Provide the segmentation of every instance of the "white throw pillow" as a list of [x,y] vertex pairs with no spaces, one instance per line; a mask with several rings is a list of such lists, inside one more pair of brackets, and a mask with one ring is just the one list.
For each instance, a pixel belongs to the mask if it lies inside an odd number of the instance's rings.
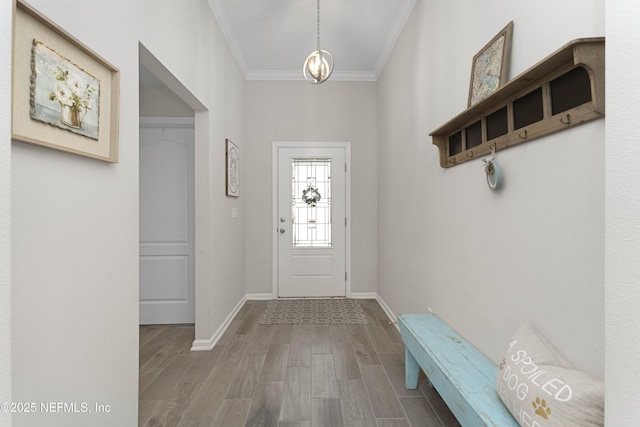
[[554,348],[545,340],[531,324],[527,323],[520,327],[510,343],[506,354],[499,367],[496,384],[498,395],[519,424],[524,427],[569,426],[604,426],[604,383],[583,372],[577,370]]

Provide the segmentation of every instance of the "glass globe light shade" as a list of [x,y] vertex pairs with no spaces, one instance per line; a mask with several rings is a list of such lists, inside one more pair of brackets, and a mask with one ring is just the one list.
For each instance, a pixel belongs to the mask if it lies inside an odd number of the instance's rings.
[[317,84],[323,83],[325,81],[330,77],[333,71],[333,60],[332,56],[328,51],[317,49],[308,56],[303,67],[303,73],[306,80],[312,83]]

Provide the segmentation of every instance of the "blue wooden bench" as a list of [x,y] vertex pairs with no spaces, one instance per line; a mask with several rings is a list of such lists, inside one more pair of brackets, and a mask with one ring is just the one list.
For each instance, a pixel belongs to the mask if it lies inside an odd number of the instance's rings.
[[450,327],[434,314],[405,314],[398,316],[397,321],[405,348],[405,380],[407,389],[417,389],[419,369],[423,369],[433,387],[437,390],[462,426],[476,427],[481,426],[517,427],[518,424],[501,401],[495,389],[497,368],[494,364]]

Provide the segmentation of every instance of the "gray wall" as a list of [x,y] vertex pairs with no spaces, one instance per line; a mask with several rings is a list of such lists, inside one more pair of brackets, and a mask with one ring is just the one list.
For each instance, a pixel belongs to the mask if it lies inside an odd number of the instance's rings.
[[[8,1],[1,1],[0,6],[0,402],[11,402],[12,377],[11,372],[11,323],[10,319],[11,309],[10,264],[10,231],[11,225],[10,216],[11,202],[10,198],[11,146],[10,142],[11,132],[11,88],[12,40],[12,3]],[[0,425],[10,425],[11,413],[0,412]]]
[[635,426],[640,418],[640,319],[638,307],[640,300],[640,224],[638,217],[640,210],[640,169],[638,165],[640,133],[637,124],[640,108],[637,101],[640,97],[640,79],[636,73],[629,71],[638,69],[640,62],[638,55],[631,54],[640,44],[640,33],[635,25],[640,19],[640,3],[634,0],[606,0],[607,51],[607,106],[605,168],[606,184],[605,239],[606,333],[606,426]]
[[[197,240],[196,339],[210,339],[244,295],[244,219],[232,220],[230,213],[233,206],[242,211],[244,199],[230,199],[224,196],[225,137],[242,143],[245,81],[206,1],[181,2],[144,0],[133,2],[121,0],[79,3],[68,0],[30,2],[40,11],[121,70],[119,163],[111,164],[17,142],[12,143],[11,167],[12,369],[14,402],[85,402],[111,405],[110,414],[40,413],[14,416],[14,426],[64,426],[75,425],[132,426],[137,424],[138,370],[138,189],[139,43],[143,44],[206,108],[196,113],[196,228],[201,231]],[[172,31],[165,31],[170,21]]]
[[488,189],[480,159],[445,169],[439,166],[438,151],[428,134],[466,108],[472,57],[509,21],[514,20],[511,77],[518,75],[574,38],[604,35],[603,1],[544,1],[530,2],[492,1],[490,5],[470,0],[451,2],[418,2],[380,78],[378,90],[378,292],[394,313],[435,311],[490,358],[498,363],[515,329],[524,321],[532,321],[573,363],[601,378],[604,373],[604,119],[498,152],[497,157],[504,174],[504,187],[496,193]]
[[377,204],[376,83],[341,82],[331,81],[317,86],[301,81],[294,82],[272,81],[249,81],[247,85],[246,112],[246,149],[243,162],[246,179],[245,193],[248,201],[246,216],[246,277],[248,293],[272,293],[272,182],[272,141],[312,141],[316,142],[335,141],[351,141],[352,169],[352,292],[375,292],[377,284],[376,254]]

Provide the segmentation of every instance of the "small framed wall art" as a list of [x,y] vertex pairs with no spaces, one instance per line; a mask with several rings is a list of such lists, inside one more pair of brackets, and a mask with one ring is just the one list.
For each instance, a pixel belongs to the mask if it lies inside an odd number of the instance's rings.
[[12,119],[12,139],[48,147],[113,163],[118,161],[119,107],[119,70],[102,58],[22,0],[18,0],[16,4],[13,52]]
[[239,189],[240,185],[239,178],[240,178],[239,171],[239,148],[230,140],[226,138],[226,196],[239,197],[240,195]]
[[492,93],[505,84],[508,76],[511,48],[513,28],[513,21],[511,21],[489,42],[473,57],[471,78],[468,101],[468,108],[485,98]]

